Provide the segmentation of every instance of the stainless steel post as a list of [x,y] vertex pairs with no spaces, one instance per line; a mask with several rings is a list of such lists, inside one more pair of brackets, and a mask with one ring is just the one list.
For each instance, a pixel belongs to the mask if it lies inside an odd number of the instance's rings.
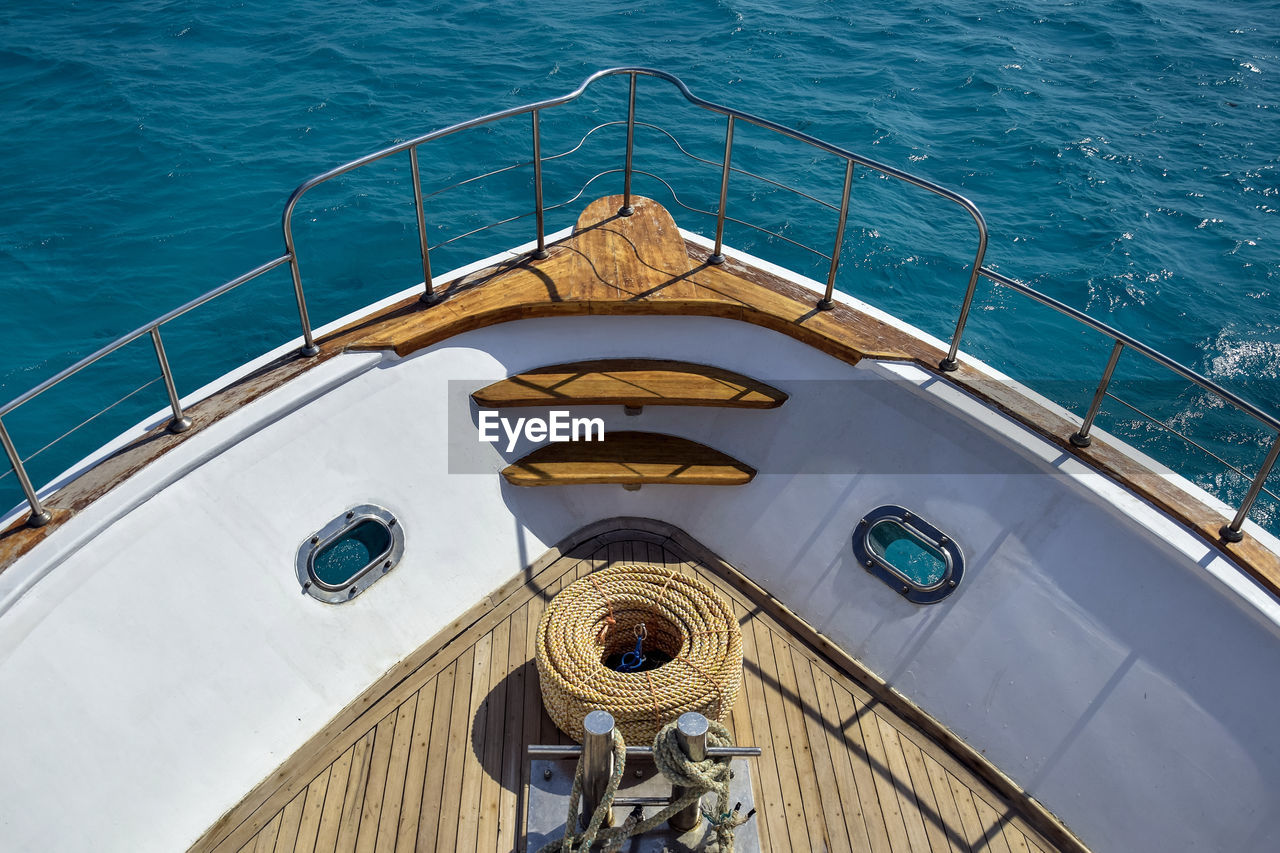
[[625,165],[624,172],[624,196],[623,205],[619,211],[620,215],[631,216],[634,212],[634,208],[631,202],[631,192],[633,169],[633,151],[635,120],[635,104],[637,77],[636,73],[631,73],[630,77]]
[[[696,712],[686,712],[677,719],[677,740],[685,754],[693,761],[701,761],[706,759],[706,737],[709,727],[706,717]],[[672,828],[680,832],[687,832],[697,827],[701,819],[700,801],[693,803],[670,818],[669,823]],[[673,799],[677,799],[685,793],[685,788],[675,787],[672,794]]]
[[958,366],[958,352],[964,329],[974,300],[978,278],[983,271],[983,262],[988,241],[988,231],[985,221],[978,209],[965,200],[965,205],[973,217],[979,229],[979,243],[965,295],[947,356],[940,362],[939,368],[945,372],[955,371]]
[[419,160],[416,146],[409,148],[416,214],[424,281],[424,292],[422,298],[423,302],[432,302],[434,297],[424,210],[420,176]]
[[42,527],[52,519],[49,511],[43,507],[27,475],[21,460],[2,420],[0,420],[0,442],[3,446],[8,458],[31,509],[27,524],[33,527]]
[[731,170],[731,158],[734,130],[735,116],[729,115],[727,125],[721,184],[717,217],[716,234],[715,244],[713,253],[708,260],[715,265],[724,263],[725,258],[722,252],[724,228],[725,222],[728,184]]
[[1219,531],[1221,538],[1229,542],[1240,542],[1243,538],[1241,527],[1258,495],[1261,491],[1277,460],[1280,455],[1280,432],[1276,437],[1262,466],[1253,481],[1233,520]]
[[1105,395],[1124,345],[1122,341],[1117,340],[1114,345],[1102,377],[1084,419],[1080,430],[1070,435],[1069,440],[1072,445],[1082,448],[1090,445],[1092,440],[1089,433]]
[[184,414],[161,338],[158,326],[153,326],[150,333],[155,351],[169,399],[173,417],[167,428],[171,433],[180,433],[189,429],[192,424],[191,419]]
[[537,248],[533,254],[533,258],[542,259],[549,257],[545,245],[543,192],[542,188],[542,165],[539,123],[539,110],[535,109],[531,111],[532,119],[532,136],[535,194],[535,212],[537,235]]
[[846,225],[855,163],[851,159],[847,161],[840,213],[831,259],[831,263],[824,297],[816,305],[821,310],[830,310],[833,306],[832,297],[839,264],[843,238]]
[[[583,773],[582,808],[580,819],[582,826],[586,826],[603,798],[613,769],[613,742],[614,718],[606,711],[597,710],[588,713],[584,719],[584,733],[582,757]],[[603,825],[613,825],[613,818],[611,813]]]
[[318,354],[320,350],[314,340],[301,282],[300,271],[294,250],[291,235],[286,231],[287,250],[289,254],[290,267],[304,340],[304,344],[300,351],[303,356],[313,356]]

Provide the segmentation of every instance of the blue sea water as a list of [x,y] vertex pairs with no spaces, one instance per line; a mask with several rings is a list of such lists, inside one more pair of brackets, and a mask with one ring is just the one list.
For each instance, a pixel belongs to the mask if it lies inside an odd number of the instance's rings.
[[[0,10],[0,401],[9,399],[119,335],[282,252],[279,211],[292,188],[313,174],[376,148],[474,115],[568,92],[594,69],[630,63],[666,69],[705,98],[753,112],[958,190],[979,204],[992,231],[987,263],[1139,338],[1273,412],[1280,411],[1280,171],[1280,8],[1273,0],[1072,2],[709,2],[331,2],[288,0],[266,3],[153,2],[15,2]],[[858,174],[838,287],[946,338],[951,332],[974,248],[973,223],[946,204],[863,171]],[[298,216],[299,249],[312,317],[317,326],[420,280],[407,160],[401,156],[312,192]],[[1106,360],[1110,344],[1016,295],[983,285],[964,347],[1081,412]],[[187,392],[298,333],[288,273],[280,269],[164,328],[180,391]],[[1269,433],[1130,353],[1121,362],[1115,393],[1252,474],[1266,451]],[[145,338],[5,418],[25,457],[157,375]],[[527,167],[427,198],[433,244],[532,206]],[[528,159],[529,129],[524,120],[452,138],[423,154],[423,184],[429,192],[482,170]],[[843,167],[833,159],[744,126],[735,145],[734,164],[838,202]],[[830,251],[834,214],[771,185],[736,176],[729,207],[792,240]],[[1247,481],[1113,400],[1099,420],[1231,502],[1242,496]],[[155,382],[31,460],[32,479],[42,482],[166,401]],[[723,121],[677,103],[662,83],[642,80],[637,117],[661,125],[698,157],[720,159]],[[718,170],[685,157],[660,132],[640,129],[636,168],[677,178],[682,203],[714,211]],[[625,117],[625,85],[616,79],[543,119],[544,155],[568,150],[595,124]],[[621,130],[599,129],[578,153],[547,165],[548,203],[568,200],[597,170],[617,168]],[[437,273],[533,236],[525,219],[442,247],[432,259]],[[775,237],[736,226],[729,242],[823,278],[826,262]],[[682,225],[706,232],[711,221],[678,207],[662,185],[641,175],[636,189],[669,205]],[[594,181],[580,201],[549,213],[548,228],[564,227],[588,198],[620,189],[614,174]],[[14,506],[21,496],[11,475],[0,479],[0,505]],[[1254,517],[1274,525],[1278,507],[1265,496]]]

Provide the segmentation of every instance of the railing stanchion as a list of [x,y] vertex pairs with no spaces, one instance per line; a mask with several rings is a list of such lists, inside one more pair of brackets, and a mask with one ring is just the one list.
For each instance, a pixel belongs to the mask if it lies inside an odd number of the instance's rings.
[[631,202],[631,192],[633,169],[633,153],[635,118],[635,102],[637,82],[637,76],[633,71],[630,76],[625,163],[624,174],[624,195],[623,204],[619,211],[619,215],[630,216],[635,212]]
[[846,167],[841,206],[831,259],[831,263],[824,297],[816,304],[820,310],[829,310],[835,306],[832,299],[839,264],[843,238],[846,225],[855,165],[852,159],[846,161]]
[[1069,441],[1073,446],[1081,448],[1090,446],[1092,439],[1089,433],[1105,396],[1120,356],[1124,348],[1124,342],[1116,340],[1099,384],[1084,418],[1080,429],[1069,436]]
[[0,420],[0,444],[3,444],[4,449],[31,509],[27,524],[32,527],[42,527],[51,520],[51,514],[41,503],[33,487],[22,462],[2,420]]
[[1242,525],[1256,499],[1263,488],[1280,454],[1280,432],[1278,432],[1262,465],[1254,479],[1233,520],[1227,525],[1220,529],[1219,534],[1222,539],[1228,542],[1238,542],[1243,540]]
[[290,260],[290,267],[304,340],[304,344],[300,351],[303,356],[315,356],[321,351],[314,339],[310,323],[301,282],[300,271],[294,251],[291,244],[288,249]]
[[983,270],[982,266],[988,241],[988,232],[985,219],[978,210],[970,205],[968,209],[979,229],[979,244],[968,284],[949,350],[948,355],[939,363],[939,369],[945,372],[955,371],[958,366],[957,354],[965,325],[970,312],[976,289],[978,279]]
[[422,191],[417,146],[409,148],[411,169],[411,178],[413,185],[416,215],[423,273],[424,292],[421,300],[428,303],[434,301],[434,297]]
[[535,212],[537,235],[537,247],[533,254],[534,259],[542,259],[549,257],[545,246],[544,213],[542,183],[542,165],[539,124],[539,110],[534,108],[531,112],[532,120],[532,139],[534,172]]
[[731,169],[731,157],[733,141],[735,116],[729,114],[727,124],[718,211],[717,215],[716,236],[714,250],[708,261],[713,264],[722,264],[725,260],[723,253],[723,239],[726,211],[728,185]]
[[[586,826],[602,800],[614,768],[613,740],[614,718],[607,711],[597,710],[586,714],[583,724],[584,732],[582,751],[583,779],[581,825]],[[606,826],[614,824],[611,813],[604,822]]]
[[169,399],[173,417],[167,428],[171,433],[180,433],[189,429],[192,424],[191,419],[184,414],[170,367],[162,341],[158,326],[153,326],[150,333],[155,351]]

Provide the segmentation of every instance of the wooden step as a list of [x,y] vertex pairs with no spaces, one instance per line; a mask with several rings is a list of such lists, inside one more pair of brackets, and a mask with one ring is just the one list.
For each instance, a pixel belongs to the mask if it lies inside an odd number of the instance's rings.
[[722,368],[672,360],[627,358],[593,360],[548,366],[521,373],[490,385],[471,395],[479,406],[489,408],[560,405],[622,405],[632,409],[647,405],[704,406],[763,409],[779,407],[787,398],[787,394],[764,383]]
[[755,469],[719,451],[694,441],[672,435],[634,431],[620,431],[606,434],[603,441],[554,442],[540,447],[503,470],[501,475],[514,486],[540,486],[590,484],[618,484],[635,487],[645,484],[715,485],[719,486],[742,485],[751,481],[756,473]]

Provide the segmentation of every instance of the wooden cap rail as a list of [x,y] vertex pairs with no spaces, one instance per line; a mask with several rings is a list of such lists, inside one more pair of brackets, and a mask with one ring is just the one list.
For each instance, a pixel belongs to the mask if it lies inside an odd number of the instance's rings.
[[489,408],[559,405],[620,405],[636,409],[646,405],[697,406],[758,409],[777,408],[787,399],[787,394],[762,382],[722,368],[672,360],[626,358],[585,361],[549,366],[527,371],[492,384],[470,395],[479,406]]
[[717,450],[692,440],[665,434],[634,431],[620,431],[607,433],[603,441],[556,442],[540,447],[503,470],[501,475],[514,486],[543,486],[593,484],[621,484],[625,486],[653,484],[709,485],[722,486],[743,485],[755,478],[755,469]]

